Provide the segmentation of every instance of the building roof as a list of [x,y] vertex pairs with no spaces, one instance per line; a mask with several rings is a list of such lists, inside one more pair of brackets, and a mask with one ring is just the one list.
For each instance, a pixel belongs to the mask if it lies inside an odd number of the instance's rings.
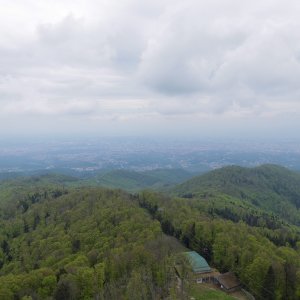
[[232,272],[226,272],[228,273],[221,274],[217,279],[219,283],[225,287],[225,289],[229,290],[240,286],[240,283],[236,277]]
[[189,252],[185,252],[185,254],[188,260],[192,267],[193,272],[196,273],[202,273],[211,272],[211,269],[206,260],[196,252],[195,251],[191,251]]

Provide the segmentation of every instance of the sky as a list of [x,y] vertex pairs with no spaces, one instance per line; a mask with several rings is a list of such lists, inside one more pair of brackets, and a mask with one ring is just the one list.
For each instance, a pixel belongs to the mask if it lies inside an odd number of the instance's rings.
[[68,135],[78,136],[93,135],[195,136],[222,137],[286,137],[297,138],[300,128],[300,2],[296,0],[254,0],[250,1],[230,0],[150,0],[51,0],[0,0],[0,136],[35,135],[39,136]]

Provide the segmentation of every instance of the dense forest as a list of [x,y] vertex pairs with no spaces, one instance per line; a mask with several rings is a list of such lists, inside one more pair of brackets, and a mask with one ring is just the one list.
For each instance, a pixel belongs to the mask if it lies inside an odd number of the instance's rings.
[[[300,175],[278,166],[264,166],[251,169],[236,167],[228,167],[205,174],[163,191],[145,190],[131,193],[120,190],[97,187],[95,180],[81,180],[61,175],[46,175],[4,180],[0,184],[0,299],[180,299],[189,295],[189,290],[179,293],[173,265],[181,252],[189,249],[197,251],[214,267],[223,272],[231,271],[235,273],[245,288],[258,299],[300,299],[300,236],[299,219]],[[124,178],[126,172],[115,172],[118,178]],[[131,173],[130,185],[139,178]],[[155,175],[166,176],[161,170]],[[156,183],[152,178],[149,182]]]
[[22,299],[26,296],[30,296],[34,299],[53,299],[115,299],[144,299],[159,297],[163,298],[168,294],[172,278],[170,259],[169,241],[162,233],[159,222],[154,220],[132,200],[132,196],[124,192],[113,190],[84,188],[71,190],[47,189],[41,189],[28,194],[24,198],[14,202],[14,210],[5,213],[1,221],[0,242],[1,246],[0,255],[0,299]]
[[272,212],[277,215],[296,225],[300,225],[300,215],[299,211],[300,205],[300,174],[289,170],[283,167],[275,165],[263,165],[255,168],[245,168],[237,166],[230,166],[215,170],[200,176],[195,177],[181,184],[174,188],[175,194],[180,196],[187,197],[199,196],[204,193],[220,193],[235,197],[240,199],[262,209]]
[[[265,222],[259,222],[252,227],[242,220],[243,210],[242,207],[240,220],[233,221],[229,220],[231,217],[230,206],[224,208],[222,203],[215,202],[212,206],[201,203],[208,200],[196,199],[173,199],[151,192],[143,192],[138,197],[141,206],[146,208],[160,223],[164,232],[174,236],[184,243],[187,247],[196,251],[206,258],[208,262],[223,272],[232,271],[237,274],[244,286],[258,299],[299,299],[300,295],[300,241],[299,228],[290,227],[279,223],[277,229],[269,229]],[[248,217],[264,219],[263,215],[257,216],[258,212],[254,211],[252,216],[250,211]],[[238,217],[240,212],[237,210],[234,214]]]

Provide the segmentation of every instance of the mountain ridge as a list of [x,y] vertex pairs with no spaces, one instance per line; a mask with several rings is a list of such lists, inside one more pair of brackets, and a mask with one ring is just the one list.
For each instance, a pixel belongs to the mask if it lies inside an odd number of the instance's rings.
[[205,193],[219,193],[232,196],[252,204],[262,209],[271,211],[277,214],[283,218],[295,224],[300,225],[300,215],[299,211],[300,205],[300,174],[278,165],[267,164],[252,168],[248,168],[237,166],[229,166],[214,170],[199,176],[194,177],[178,185],[172,189],[172,194],[183,197],[198,197]]

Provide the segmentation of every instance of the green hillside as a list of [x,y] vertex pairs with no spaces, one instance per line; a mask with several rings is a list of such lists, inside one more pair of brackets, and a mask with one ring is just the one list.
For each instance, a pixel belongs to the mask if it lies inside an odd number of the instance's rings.
[[189,172],[188,172],[183,169],[153,169],[155,170],[146,171],[143,173],[156,178],[161,182],[161,183],[166,185],[179,183],[184,181],[192,177],[193,175]]
[[136,191],[147,188],[157,189],[161,189],[184,181],[191,177],[192,175],[182,169],[158,169],[154,170],[140,172],[127,170],[116,170],[110,171],[88,179],[84,181],[84,184],[88,185],[108,187],[111,188],[120,188],[129,191]]
[[34,186],[40,186],[44,184],[56,184],[68,186],[93,186],[123,189],[129,191],[136,191],[147,188],[156,189],[164,189],[169,188],[190,178],[194,175],[182,169],[157,169],[139,172],[130,170],[103,170],[95,172],[89,172],[81,173],[70,170],[58,169],[53,170],[41,170],[33,172],[23,173],[0,173],[0,181],[3,185],[1,186],[9,187],[10,182],[14,185],[20,186],[25,185],[30,183]]
[[63,189],[56,189],[56,193],[46,189],[41,194],[40,185],[36,190],[28,183],[28,190],[23,189],[18,196],[14,196],[10,201],[10,206],[15,213],[0,218],[0,298],[5,300],[14,299],[135,299],[164,298],[168,293],[173,281],[172,265],[167,261],[171,260],[171,255],[182,248],[176,240],[163,235],[158,221],[154,221],[146,211],[142,209],[130,195],[124,192],[97,188]]
[[267,211],[270,211],[278,215],[282,218],[288,221],[298,225],[300,224],[300,174],[279,166],[273,165],[263,165],[255,168],[244,168],[236,166],[230,166],[215,170],[200,176],[195,177],[177,186],[173,189],[173,193],[185,197],[197,197],[205,195],[222,194],[229,195]]
[[[179,289],[175,275],[174,266],[179,253],[188,249],[196,251],[206,258],[210,266],[224,272],[230,271],[236,274],[246,289],[259,299],[285,299],[295,300],[300,298],[300,228],[297,224],[299,175],[282,167],[267,165],[251,169],[236,167],[228,167],[195,177],[175,187],[171,193],[150,191],[149,187],[162,187],[185,176],[182,170],[159,170],[143,172],[113,171],[95,178],[81,179],[63,175],[45,175],[19,178],[0,182],[0,299],[10,300],[49,299],[158,299],[177,300],[184,296],[199,299],[230,299],[224,293],[194,286],[189,276],[183,279],[185,289]],[[147,190],[133,193],[97,187],[104,184],[121,186],[135,191],[147,186]],[[282,205],[283,211],[278,211],[278,203]]]
[[33,203],[38,201],[42,196],[46,195],[52,195],[55,197],[57,197],[64,193],[66,186],[79,184],[79,181],[75,178],[63,175],[57,174],[48,174],[48,175],[25,177],[19,177],[16,179],[5,180],[0,183],[0,215],[6,218],[10,216],[15,215],[15,205],[16,201],[20,202],[24,201],[26,197],[30,197]]
[[[231,271],[235,273],[248,291],[252,293],[257,299],[288,299],[295,300],[300,298],[300,242],[299,227],[289,225],[279,221],[272,224],[272,218],[265,212],[258,211],[251,207],[244,205],[242,201],[228,196],[217,196],[220,198],[195,198],[191,199],[181,198],[173,198],[149,191],[145,191],[139,194],[138,201],[155,219],[159,220],[163,231],[167,234],[172,235],[181,241],[186,247],[199,253],[213,266],[223,272]],[[243,214],[248,214],[249,219],[257,220],[254,225],[246,223],[243,219]],[[232,215],[239,219],[232,221]],[[196,299],[206,299],[204,295]],[[222,205],[225,210],[222,213]],[[227,202],[231,203],[230,207]]]

